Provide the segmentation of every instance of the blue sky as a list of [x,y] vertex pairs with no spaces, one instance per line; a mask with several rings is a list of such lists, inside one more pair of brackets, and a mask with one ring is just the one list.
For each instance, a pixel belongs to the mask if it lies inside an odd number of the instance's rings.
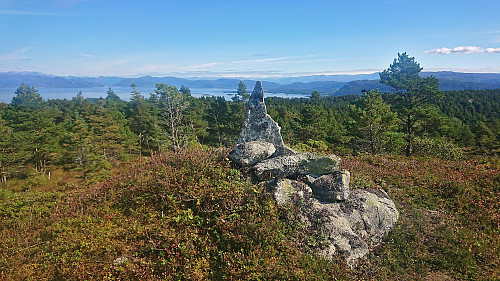
[[147,75],[173,75],[185,77],[272,77],[306,75],[372,73],[387,68],[399,52],[406,52],[417,60],[426,71],[448,70],[466,72],[500,72],[500,1],[496,0],[413,0],[403,0],[271,1],[205,1],[179,0],[175,1],[123,0],[0,0],[0,71],[35,71],[57,75],[93,76],[106,75],[134,76]]

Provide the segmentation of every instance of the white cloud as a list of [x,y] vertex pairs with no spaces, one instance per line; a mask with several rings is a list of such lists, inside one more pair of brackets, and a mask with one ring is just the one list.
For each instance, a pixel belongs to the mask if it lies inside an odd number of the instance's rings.
[[429,50],[424,52],[424,53],[429,54],[461,54],[482,53],[500,53],[500,48],[484,48],[476,46],[461,46],[453,48],[448,48],[446,47]]
[[75,55],[85,57],[91,58],[95,58],[97,56],[90,54],[83,53],[79,53]]
[[440,71],[449,71],[467,73],[500,73],[500,66],[486,66],[488,67],[468,68],[461,68],[457,67],[447,68],[426,68],[425,71],[431,71],[429,72]]
[[287,59],[290,57],[279,57],[275,58],[267,58],[263,59],[247,60],[242,60],[232,61],[232,63],[257,63],[273,61],[278,61]]
[[222,64],[219,62],[211,62],[213,63],[208,63],[193,65],[186,67],[189,69],[199,69],[208,68],[214,66]]
[[487,53],[500,53],[500,48],[486,48],[485,51]]
[[6,61],[25,60],[30,58],[25,55],[29,49],[30,48],[27,47],[23,48],[16,50],[13,52],[0,55],[0,61]]

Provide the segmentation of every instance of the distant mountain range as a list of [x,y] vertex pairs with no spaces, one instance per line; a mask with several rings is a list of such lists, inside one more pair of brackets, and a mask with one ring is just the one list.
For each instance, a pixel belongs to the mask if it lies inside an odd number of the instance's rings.
[[[22,82],[40,88],[83,88],[113,86],[129,87],[132,83],[140,87],[153,87],[158,83],[164,83],[178,87],[182,85],[192,88],[207,88],[236,89],[241,79],[198,79],[194,80],[167,76],[161,77],[146,76],[135,78],[111,77],[91,77],[57,76],[34,72],[5,72],[0,74],[0,87],[14,88],[19,86]],[[271,81],[263,81],[263,85],[267,92],[294,94],[308,94],[315,90],[326,96],[349,95],[361,94],[363,90],[378,89],[383,92],[389,92],[391,88],[378,82],[378,73],[371,74],[351,75],[325,75],[294,77],[276,78]],[[500,73],[469,73],[447,72],[424,72],[420,74],[424,77],[432,75],[439,79],[441,90],[488,89],[500,88]],[[242,80],[247,86],[249,91],[252,90],[255,80]]]

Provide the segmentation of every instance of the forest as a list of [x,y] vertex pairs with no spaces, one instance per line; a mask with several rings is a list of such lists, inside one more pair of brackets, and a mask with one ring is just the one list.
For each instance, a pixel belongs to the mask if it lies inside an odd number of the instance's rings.
[[[34,86],[20,84],[10,104],[0,103],[0,279],[167,280],[205,279],[262,280],[493,280],[500,277],[499,241],[500,145],[500,90],[439,91],[436,77],[416,78],[422,68],[404,52],[380,76],[381,82],[395,89],[389,94],[370,89],[359,96],[324,97],[316,90],[303,99],[266,98],[267,111],[280,126],[285,143],[295,149],[319,154],[334,153],[343,156],[342,167],[352,171],[352,188],[383,188],[393,198],[400,210],[400,222],[383,243],[355,268],[348,267],[340,258],[332,263],[315,256],[312,249],[321,243],[321,237],[307,237],[300,233],[301,224],[292,207],[280,208],[240,171],[226,160],[227,152],[237,141],[250,92],[241,81],[231,102],[220,97],[192,98],[189,88],[157,84],[154,93],[142,94],[132,84],[130,101],[121,100],[110,87],[105,98],[89,99],[78,93],[70,100],[43,100]],[[396,70],[405,65],[416,66],[412,83],[404,84]]]
[[[109,176],[111,168],[118,162],[126,162],[135,157],[151,155],[161,151],[195,145],[218,147],[229,147],[236,143],[244,115],[248,95],[245,85],[241,83],[238,91],[242,93],[229,102],[220,97],[193,98],[188,87],[177,88],[163,84],[157,84],[155,92],[146,97],[137,91],[132,84],[130,101],[123,101],[109,89],[105,99],[85,99],[80,93],[70,100],[43,100],[34,87],[23,84],[16,90],[16,95],[10,104],[0,104],[0,169],[2,182],[18,179],[35,178],[56,169],[74,171],[86,181],[99,181]],[[284,141],[296,149],[325,153],[329,151],[343,155],[374,154],[395,155],[404,153],[405,135],[395,109],[394,94],[384,94],[372,89],[359,96],[323,97],[315,90],[308,99],[266,98],[268,113],[281,125]],[[497,154],[500,143],[500,90],[465,90],[461,91],[443,92],[440,97],[425,104],[425,113],[416,126],[413,154],[423,156],[431,155],[445,159],[463,158],[467,153],[482,154]]]

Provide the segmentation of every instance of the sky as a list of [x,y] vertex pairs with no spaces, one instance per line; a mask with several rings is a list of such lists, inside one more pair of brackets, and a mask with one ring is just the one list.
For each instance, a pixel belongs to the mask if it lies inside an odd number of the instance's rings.
[[398,53],[408,52],[427,71],[490,72],[500,73],[500,0],[309,0],[305,1],[287,0],[246,1],[170,0],[158,1],[140,0],[0,0],[0,72],[15,71],[32,71],[65,76],[124,76],[135,77],[144,75],[190,77],[235,77],[248,78],[283,77],[328,74],[357,74],[378,72],[388,68]]

